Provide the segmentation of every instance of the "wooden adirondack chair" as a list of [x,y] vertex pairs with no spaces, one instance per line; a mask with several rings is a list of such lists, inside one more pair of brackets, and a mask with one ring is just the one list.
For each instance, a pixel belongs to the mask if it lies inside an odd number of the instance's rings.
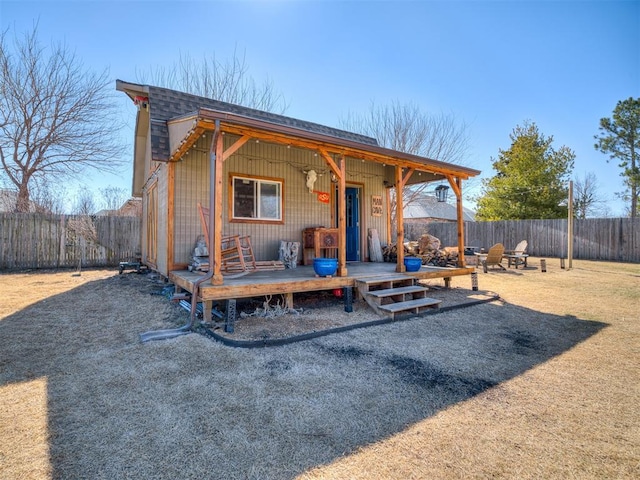
[[487,253],[475,253],[478,257],[479,262],[478,263],[483,265],[483,269],[486,274],[489,267],[498,267],[502,270],[507,270],[502,264],[505,248],[503,244],[497,243],[490,248]]
[[508,267],[510,268],[512,264],[514,265],[517,270],[519,264],[524,266],[522,267],[527,267],[527,259],[529,255],[525,253],[528,245],[527,240],[523,240],[518,243],[514,250],[509,250],[505,251],[504,258],[506,258],[508,262]]

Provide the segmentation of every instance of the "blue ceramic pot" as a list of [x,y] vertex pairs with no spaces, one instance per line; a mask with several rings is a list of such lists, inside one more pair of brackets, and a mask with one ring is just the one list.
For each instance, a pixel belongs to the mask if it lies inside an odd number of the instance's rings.
[[404,258],[404,264],[407,272],[414,272],[419,271],[422,265],[422,260],[421,258],[413,257],[408,257]]
[[316,275],[321,276],[331,276],[336,274],[337,268],[337,259],[331,258],[314,258],[313,263],[313,267]]

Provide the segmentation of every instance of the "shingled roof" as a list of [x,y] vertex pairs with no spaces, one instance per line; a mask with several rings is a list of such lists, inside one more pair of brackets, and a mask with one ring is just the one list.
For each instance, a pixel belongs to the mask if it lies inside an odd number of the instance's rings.
[[[430,219],[439,220],[456,221],[457,217],[457,213],[456,206],[445,202],[439,202],[434,195],[430,195],[422,194],[416,198],[409,204],[405,206],[403,212],[404,218],[408,220],[413,219]],[[475,221],[475,213],[467,208],[463,208],[463,221]]]
[[155,160],[168,160],[171,153],[169,149],[169,135],[167,121],[190,114],[197,114],[199,109],[208,109],[237,115],[278,125],[296,128],[306,132],[317,133],[355,142],[370,146],[378,146],[377,140],[373,138],[322,125],[285,116],[194,95],[160,87],[148,86],[149,112],[150,112],[152,157]]

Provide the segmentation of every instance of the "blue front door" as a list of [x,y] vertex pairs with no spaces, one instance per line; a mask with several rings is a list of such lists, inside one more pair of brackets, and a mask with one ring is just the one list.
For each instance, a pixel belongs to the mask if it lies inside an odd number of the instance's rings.
[[360,261],[360,252],[359,241],[360,237],[359,226],[359,190],[356,188],[346,188],[345,192],[346,214],[346,261]]

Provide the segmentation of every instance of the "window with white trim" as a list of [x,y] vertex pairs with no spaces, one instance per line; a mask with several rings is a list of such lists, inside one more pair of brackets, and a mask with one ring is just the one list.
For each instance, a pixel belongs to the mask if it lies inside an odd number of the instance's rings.
[[238,176],[232,176],[232,220],[282,221],[282,189],[283,183],[281,180],[257,178]]

